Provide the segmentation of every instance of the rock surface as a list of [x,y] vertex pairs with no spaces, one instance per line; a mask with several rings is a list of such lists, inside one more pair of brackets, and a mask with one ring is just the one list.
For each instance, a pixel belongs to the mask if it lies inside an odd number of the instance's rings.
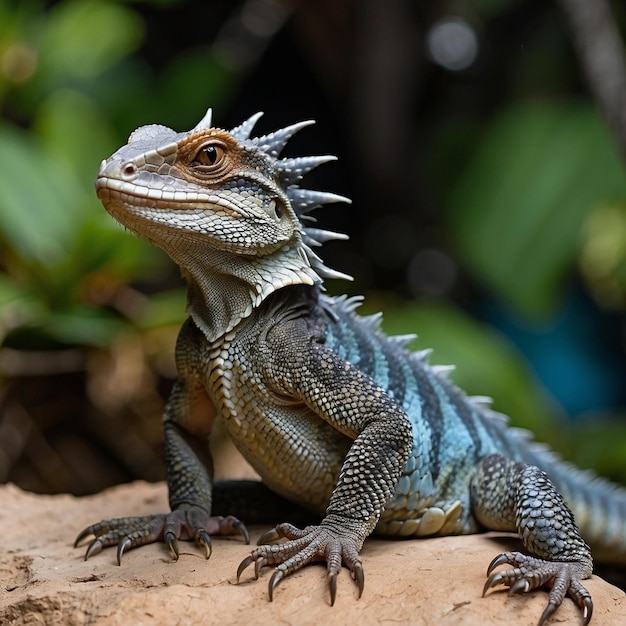
[[[253,567],[245,571],[241,584],[236,585],[235,570],[250,549],[237,538],[215,538],[212,557],[208,562],[192,543],[181,543],[181,558],[175,563],[163,544],[150,545],[125,553],[122,568],[115,564],[115,550],[108,549],[84,562],[84,548],[72,549],[73,539],[82,528],[103,518],[166,511],[167,503],[165,484],[132,483],[86,498],[33,495],[10,485],[0,486],[0,624],[24,625],[87,625],[107,626],[136,625],[246,624],[263,623],[286,624],[382,624],[447,625],[536,624],[548,598],[544,591],[510,597],[504,592],[493,592],[481,599],[486,567],[495,554],[511,547],[511,539],[497,534],[402,541],[368,539],[362,553],[366,578],[364,597],[357,601],[355,586],[345,570],[340,574],[336,606],[330,607],[323,569],[319,566],[308,567],[282,582],[276,591],[273,604],[268,602],[267,587],[270,571],[263,570],[260,581],[253,581]],[[595,576],[587,582],[595,603],[593,626],[626,624],[626,594]],[[550,623],[581,624],[580,614],[568,598]],[[266,529],[253,528],[253,541]]]

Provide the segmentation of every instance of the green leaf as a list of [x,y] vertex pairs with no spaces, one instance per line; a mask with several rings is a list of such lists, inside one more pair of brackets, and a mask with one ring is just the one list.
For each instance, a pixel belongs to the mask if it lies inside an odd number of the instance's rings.
[[120,4],[95,0],[74,0],[58,4],[51,9],[47,18],[41,42],[42,71],[47,78],[72,77],[83,79],[95,77],[114,65],[139,46],[144,32],[143,24],[137,15]]
[[82,345],[106,348],[121,334],[128,331],[129,327],[125,321],[111,316],[102,309],[78,306],[63,312],[52,313],[39,319],[38,330],[48,337],[67,345]]
[[145,307],[138,319],[134,320],[139,327],[143,330],[156,328],[164,326],[181,325],[187,317],[186,306],[186,289],[182,288],[162,292],[152,295],[150,298],[149,306]]
[[0,238],[13,249],[15,255],[27,262],[35,262],[45,267],[55,263],[64,253],[72,238],[74,230],[81,215],[81,207],[84,196],[74,177],[25,132],[7,125],[0,126],[0,227]]
[[94,184],[102,158],[111,154],[119,146],[119,140],[111,125],[110,120],[95,100],[75,89],[61,88],[53,91],[40,102],[33,123],[34,133],[41,138],[42,144],[54,158],[70,169],[73,175],[92,199],[96,198]]
[[165,254],[147,242],[127,232],[107,214],[101,205],[95,200],[98,211],[90,219],[85,221],[77,230],[74,245],[67,253],[68,271],[72,265],[80,269],[76,277],[105,269],[119,282],[130,282],[164,274]]
[[4,274],[0,274],[0,342],[4,340],[4,336],[13,329],[32,322],[41,316],[45,312],[40,301],[33,297],[27,286],[23,286],[16,283]]
[[509,304],[528,316],[548,315],[559,301],[562,281],[573,265],[580,248],[582,224],[590,210],[606,201],[626,198],[626,178],[621,163],[605,128],[595,111],[588,105],[575,102],[550,103],[544,102],[528,102],[512,106],[494,122],[475,152],[454,188],[449,204],[449,218],[462,257],[475,276]]
[[562,454],[581,468],[594,468],[599,474],[621,483],[626,484],[626,468],[623,463],[626,456],[626,422],[623,414],[593,414],[580,421],[570,424],[565,434],[561,432]]

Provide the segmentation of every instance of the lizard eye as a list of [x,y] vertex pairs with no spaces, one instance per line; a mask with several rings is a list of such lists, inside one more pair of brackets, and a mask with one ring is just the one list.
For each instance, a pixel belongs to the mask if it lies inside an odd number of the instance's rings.
[[220,166],[225,156],[225,150],[222,145],[214,143],[210,143],[203,146],[197,153],[194,159],[195,164],[211,167]]

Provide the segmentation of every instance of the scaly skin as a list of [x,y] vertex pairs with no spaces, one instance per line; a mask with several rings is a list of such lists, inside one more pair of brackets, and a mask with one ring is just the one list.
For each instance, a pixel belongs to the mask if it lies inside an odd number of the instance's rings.
[[[581,608],[584,624],[591,620],[592,599],[580,581],[592,575],[592,556],[583,536],[602,553],[626,562],[626,492],[561,463],[485,406],[483,400],[468,398],[447,380],[444,371],[427,363],[428,353],[407,353],[404,338],[387,338],[378,328],[377,318],[360,318],[354,311],[360,300],[321,296],[324,278],[344,276],[326,267],[311,248],[340,235],[310,227],[306,214],[322,203],[345,201],[341,196],[299,188],[302,176],[331,157],[278,158],[290,135],[309,123],[297,124],[268,135],[249,138],[258,115],[229,132],[211,127],[210,112],[190,133],[179,133],[160,125],[141,127],[101,168],[96,189],[106,209],[127,228],[165,250],[179,266],[188,284],[190,317],[181,330],[177,346],[178,379],[165,410],[164,428],[171,512],[162,515],[107,520],[86,528],[76,542],[94,534],[86,558],[107,546],[118,545],[118,561],[125,550],[154,541],[165,541],[177,557],[179,539],[194,539],[210,556],[212,534],[247,533],[238,516],[259,522],[272,490],[275,509],[293,502],[292,513],[300,518],[304,509],[321,516],[321,522],[302,528],[280,523],[239,566],[238,579],[249,565],[275,567],[269,586],[270,600],[279,581],[311,561],[325,560],[332,604],[337,593],[336,576],[343,565],[349,568],[361,594],[365,579],[359,553],[369,533],[416,537],[479,532],[482,528],[518,532],[527,551],[500,554],[490,563],[484,592],[501,583],[518,593],[544,586],[550,588],[548,604],[538,623],[543,625],[568,594]],[[263,479],[256,496],[251,483],[227,490],[213,483],[208,441],[216,418],[221,418],[238,448]],[[583,523],[581,537],[568,504]],[[491,573],[505,562],[514,568]]]

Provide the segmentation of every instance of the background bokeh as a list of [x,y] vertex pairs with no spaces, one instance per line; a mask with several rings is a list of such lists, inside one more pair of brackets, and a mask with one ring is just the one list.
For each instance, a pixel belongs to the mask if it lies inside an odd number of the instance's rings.
[[261,109],[260,133],[309,117],[319,123],[291,140],[289,154],[337,154],[340,159],[309,176],[309,185],[351,196],[354,204],[325,207],[317,213],[322,226],[351,234],[350,242],[327,243],[323,254],[329,265],[354,275],[354,283],[329,283],[329,293],[365,293],[367,312],[384,310],[387,331],[420,334],[414,348],[435,347],[432,362],[456,364],[455,380],[470,393],[494,396],[495,407],[578,463],[626,483],[626,368],[624,310],[626,306],[626,178],[624,171],[626,76],[622,42],[626,26],[626,7],[621,1],[541,0],[208,0],[204,1],[0,0],[0,479],[38,492],[86,494],[122,481],[163,478],[160,413],[174,376],[173,345],[184,315],[185,295],[177,270],[162,253],[123,231],[103,210],[92,189],[98,166],[139,124],[162,123],[179,130],[193,127],[210,105],[216,124],[229,128]]

